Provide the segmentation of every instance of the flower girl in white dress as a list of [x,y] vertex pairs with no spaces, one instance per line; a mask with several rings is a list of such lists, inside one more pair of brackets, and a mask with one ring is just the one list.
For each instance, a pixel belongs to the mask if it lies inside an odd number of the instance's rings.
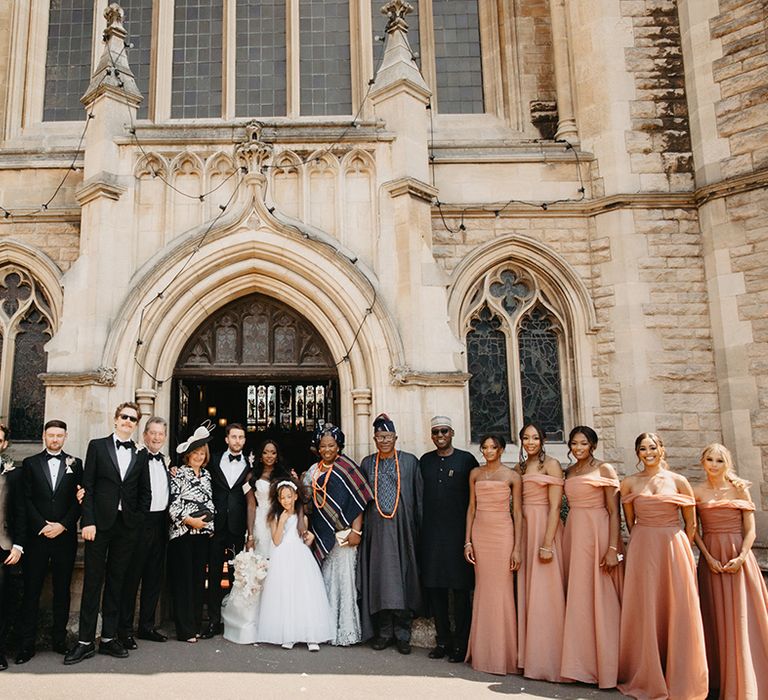
[[330,607],[320,569],[310,550],[314,535],[309,531],[299,484],[295,479],[285,479],[274,485],[271,492],[271,507],[268,519],[272,535],[273,546],[269,567],[269,573],[262,590],[259,616],[258,641],[279,645],[289,649],[299,642],[306,642],[310,651],[319,651],[319,643],[329,641],[333,635]]

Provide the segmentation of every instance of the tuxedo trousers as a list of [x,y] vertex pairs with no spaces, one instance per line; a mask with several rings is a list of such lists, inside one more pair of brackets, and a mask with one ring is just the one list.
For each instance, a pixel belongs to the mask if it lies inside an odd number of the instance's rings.
[[194,637],[202,630],[202,612],[205,595],[205,587],[206,579],[205,570],[209,554],[210,535],[204,534],[193,534],[189,533],[169,540],[168,549],[168,561],[172,588],[174,616],[177,639],[181,641]]
[[138,628],[139,632],[148,632],[154,629],[156,611],[161,592],[169,525],[167,510],[153,512],[148,512],[145,516],[144,524],[139,528],[132,555],[130,567],[127,572],[122,595],[118,631],[121,637],[132,636],[137,594],[141,586]]
[[18,610],[14,607],[13,602],[15,598],[14,593],[15,586],[9,585],[13,569],[19,566],[19,563],[13,567],[7,566],[2,563],[8,556],[11,552],[0,547],[0,653],[4,652],[11,624],[15,618],[18,618]]
[[[434,618],[436,630],[436,645],[465,652],[468,645],[471,621],[470,591],[461,589],[433,588],[426,588],[425,593]],[[455,630],[452,634],[449,610],[449,591],[452,595]]]
[[22,605],[22,621],[21,636],[23,649],[29,649],[34,647],[37,634],[40,599],[50,564],[52,582],[53,602],[53,616],[52,637],[54,644],[65,644],[70,608],[70,591],[77,550],[77,533],[66,531],[53,539],[38,535],[26,543],[24,556],[24,593]]
[[377,637],[388,639],[394,639],[397,641],[410,642],[413,614],[410,610],[392,609],[384,609],[372,615],[374,629]]
[[[216,625],[221,624],[221,605],[224,593],[221,584],[223,573],[223,566],[225,561],[231,561],[244,547],[244,533],[237,535],[226,531],[222,533],[214,532],[211,540],[208,567],[208,614],[211,624]],[[231,590],[233,580],[233,568],[230,564],[228,568],[228,575]]]
[[89,643],[95,640],[99,607],[102,612],[101,639],[115,639],[118,635],[118,622],[123,585],[138,531],[137,527],[129,527],[124,523],[123,514],[119,512],[113,526],[107,529],[97,529],[95,540],[85,542],[84,573],[79,624],[79,638],[81,642]]

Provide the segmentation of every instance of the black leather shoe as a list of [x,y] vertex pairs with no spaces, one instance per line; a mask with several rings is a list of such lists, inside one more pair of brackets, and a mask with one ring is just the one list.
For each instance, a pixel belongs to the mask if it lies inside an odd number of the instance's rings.
[[35,652],[34,648],[27,648],[19,651],[15,659],[15,664],[18,665],[25,664],[35,656]]
[[54,639],[52,643],[52,650],[56,653],[64,655],[66,654],[69,648],[66,643],[66,639]]
[[210,639],[219,634],[223,632],[223,623],[211,623],[203,630],[199,636],[202,639]]
[[120,643],[117,639],[112,639],[107,642],[101,642],[97,653],[111,656],[115,658],[126,658],[129,656],[128,652]]
[[466,650],[453,650],[449,656],[449,662],[454,663],[460,663],[465,661],[466,655]]
[[397,651],[403,655],[407,655],[411,653],[411,647],[410,643],[406,641],[398,640],[396,643]]
[[95,645],[93,642],[86,644],[82,644],[78,642],[65,656],[64,661],[64,665],[71,665],[76,664],[95,655]]
[[373,650],[382,650],[393,644],[394,639],[390,638],[376,637],[371,641],[370,645]]
[[438,644],[435,648],[430,651],[428,655],[430,659],[442,659],[447,655],[447,651],[446,647]]
[[119,642],[122,647],[127,650],[135,650],[139,648],[133,636],[129,635],[119,637]]
[[142,640],[146,640],[156,642],[166,642],[168,637],[164,635],[156,630],[141,630],[137,633],[137,637]]
[[0,671],[6,670],[8,668],[8,664],[6,658],[3,654],[0,654]]

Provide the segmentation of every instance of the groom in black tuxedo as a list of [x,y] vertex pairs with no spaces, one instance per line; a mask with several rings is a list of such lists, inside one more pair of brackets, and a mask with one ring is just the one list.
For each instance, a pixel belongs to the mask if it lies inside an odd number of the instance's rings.
[[66,453],[63,449],[67,434],[67,424],[60,420],[50,420],[44,425],[43,436],[44,450],[36,455],[24,459],[22,471],[28,535],[23,571],[24,575],[24,596],[22,606],[21,646],[16,658],[16,665],[25,663],[34,657],[40,598],[49,564],[52,570],[53,606],[52,640],[54,650],[62,654],[66,653],[66,630],[70,608],[70,589],[77,549],[77,521],[80,515],[80,506],[77,500],[77,492],[83,478],[83,468],[81,460]]
[[117,638],[122,587],[135,542],[151,502],[151,493],[148,469],[147,449],[138,450],[131,437],[142,414],[137,404],[125,401],[116,408],[114,419],[115,429],[113,435],[89,441],[83,479],[84,493],[81,524],[85,548],[84,574],[79,626],[79,642],[66,654],[64,664],[71,665],[95,655],[95,641],[97,621],[103,586],[102,627],[99,653],[123,659],[129,655]]
[[[214,526],[214,533],[210,543],[208,573],[208,611],[210,623],[200,636],[207,639],[222,632],[221,615],[222,590],[221,585],[224,561],[232,558],[243,549],[245,539],[247,506],[243,489],[250,472],[250,466],[243,452],[246,441],[245,429],[241,424],[231,423],[225,429],[225,442],[228,448],[223,454],[214,454],[208,466],[211,475],[213,502],[215,507]],[[232,572],[230,567],[229,575],[232,582]]]

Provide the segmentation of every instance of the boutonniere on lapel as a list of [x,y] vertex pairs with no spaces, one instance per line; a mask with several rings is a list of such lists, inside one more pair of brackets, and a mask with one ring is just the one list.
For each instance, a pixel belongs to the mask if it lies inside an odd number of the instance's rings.
[[170,467],[171,462],[170,455],[165,454],[167,455],[163,455],[163,462],[166,469]]
[[73,472],[72,468],[75,463],[75,458],[71,456],[69,456],[65,458],[65,463],[66,467],[65,472],[67,474],[72,474]]
[[13,459],[8,457],[0,456],[0,467],[1,465],[0,473],[4,473],[12,471],[16,468]]
[[253,452],[252,451],[248,453],[247,460],[250,467],[251,468],[253,468],[255,460],[255,457]]

